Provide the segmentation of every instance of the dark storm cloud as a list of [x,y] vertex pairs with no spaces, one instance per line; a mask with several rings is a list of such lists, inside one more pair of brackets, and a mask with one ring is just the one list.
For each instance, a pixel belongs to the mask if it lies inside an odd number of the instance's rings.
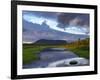
[[73,13],[63,13],[59,15],[58,18],[58,23],[60,23],[56,26],[63,28],[67,27],[71,25],[76,26],[89,26],[89,14],[85,14]]
[[31,16],[34,16],[41,17],[53,20],[57,21],[58,23],[57,27],[66,28],[64,27],[73,26],[88,26],[89,28],[89,14],[75,13],[67,13],[55,12],[51,12],[37,11],[23,11],[24,16],[26,14],[27,14]]

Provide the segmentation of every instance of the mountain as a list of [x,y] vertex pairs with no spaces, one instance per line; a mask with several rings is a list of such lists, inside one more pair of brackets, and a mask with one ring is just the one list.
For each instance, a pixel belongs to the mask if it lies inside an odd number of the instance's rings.
[[33,44],[35,44],[40,45],[38,44],[42,45],[40,44],[45,45],[58,45],[62,44],[66,44],[68,43],[64,40],[49,40],[45,39],[41,39],[37,41]]

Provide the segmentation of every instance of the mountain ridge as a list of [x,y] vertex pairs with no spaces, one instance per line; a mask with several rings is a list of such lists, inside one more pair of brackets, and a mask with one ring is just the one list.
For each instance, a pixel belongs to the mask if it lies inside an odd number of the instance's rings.
[[63,40],[51,40],[45,39],[41,39],[32,44],[35,44],[40,45],[38,44],[47,45],[58,45],[63,44],[67,44],[67,41]]

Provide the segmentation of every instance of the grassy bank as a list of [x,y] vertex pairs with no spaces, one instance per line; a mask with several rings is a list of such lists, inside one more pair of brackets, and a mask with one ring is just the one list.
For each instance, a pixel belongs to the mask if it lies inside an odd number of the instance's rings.
[[89,39],[84,39],[86,40],[80,40],[66,45],[64,46],[67,48],[71,51],[72,51],[79,56],[82,57],[89,59]]
[[84,47],[77,48],[69,49],[79,56],[82,57],[89,59],[89,47],[88,46],[84,46]]
[[39,59],[38,53],[40,53],[43,49],[53,47],[61,47],[57,45],[39,45],[27,44],[23,44],[23,64],[31,63],[31,62]]

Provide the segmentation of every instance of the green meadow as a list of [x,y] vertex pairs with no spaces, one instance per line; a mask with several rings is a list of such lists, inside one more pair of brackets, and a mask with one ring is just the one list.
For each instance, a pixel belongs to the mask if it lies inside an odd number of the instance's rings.
[[67,48],[71,51],[78,55],[78,56],[83,57],[89,59],[89,39],[84,39],[86,40],[80,40],[66,45],[64,46]]
[[38,55],[43,49],[48,48],[56,47],[57,48],[64,48],[68,49],[76,54],[81,57],[83,57],[89,59],[89,39],[84,39],[86,40],[79,40],[72,43],[70,43],[62,45],[46,45],[48,44],[45,45],[41,44],[43,45],[38,45],[34,44],[36,45],[32,44],[23,44],[23,64],[28,64],[32,62],[32,61],[39,60],[39,56]]

